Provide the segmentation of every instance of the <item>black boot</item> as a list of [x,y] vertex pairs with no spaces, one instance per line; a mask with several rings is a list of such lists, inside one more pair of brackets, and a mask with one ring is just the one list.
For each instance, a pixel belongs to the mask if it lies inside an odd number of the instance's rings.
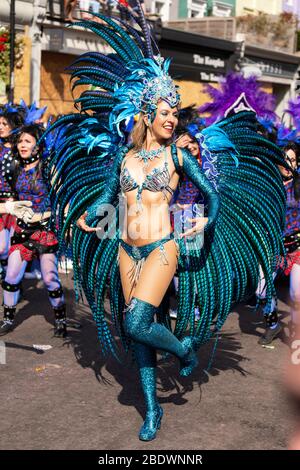
[[265,315],[266,328],[265,331],[258,341],[258,344],[262,345],[266,345],[271,344],[273,340],[277,337],[282,330],[282,327],[278,321],[278,314],[277,310],[274,310],[274,311],[267,315]]
[[6,274],[6,270],[8,262],[8,260],[6,259],[2,259],[0,260],[1,268],[1,274],[0,279],[3,280],[5,279]]
[[16,306],[9,307],[9,306],[4,305],[4,315],[3,320],[0,324],[0,335],[4,335],[8,333],[13,330],[15,325],[14,323],[14,319],[16,310]]
[[55,324],[54,331],[54,336],[57,337],[61,337],[63,338],[67,336],[66,315],[66,305],[64,304],[60,306],[53,309],[55,316],[55,321],[54,326]]

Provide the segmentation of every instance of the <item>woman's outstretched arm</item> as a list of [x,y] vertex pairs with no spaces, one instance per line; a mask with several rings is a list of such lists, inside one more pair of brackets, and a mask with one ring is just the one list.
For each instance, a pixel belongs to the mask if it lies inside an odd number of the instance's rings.
[[120,169],[124,154],[123,152],[119,152],[112,166],[108,177],[105,183],[105,187],[101,195],[88,209],[77,221],[77,226],[83,230],[88,232],[92,232],[97,231],[97,227],[90,227],[90,225],[97,216],[100,206],[106,204],[112,204],[115,202],[120,190]]

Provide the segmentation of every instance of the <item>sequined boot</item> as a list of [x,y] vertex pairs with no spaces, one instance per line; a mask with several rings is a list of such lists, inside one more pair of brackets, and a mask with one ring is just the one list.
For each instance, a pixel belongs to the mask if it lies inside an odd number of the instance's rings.
[[163,414],[163,410],[160,405],[157,405],[156,409],[152,411],[148,411],[146,414],[146,418],[141,428],[139,435],[139,439],[143,441],[150,441],[156,438],[156,434],[159,429],[160,429],[161,425],[161,421]]
[[198,360],[197,355],[194,349],[193,340],[192,336],[187,336],[181,341],[182,345],[187,351],[186,355],[180,360],[180,375],[184,377],[185,377],[191,374],[193,370],[198,364]]

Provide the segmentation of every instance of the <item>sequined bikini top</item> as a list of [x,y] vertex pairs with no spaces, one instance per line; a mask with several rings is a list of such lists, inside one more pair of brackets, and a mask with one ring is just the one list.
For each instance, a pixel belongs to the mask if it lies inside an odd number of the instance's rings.
[[168,167],[167,156],[167,150],[164,151],[165,159],[164,163],[160,168],[155,168],[147,175],[145,179],[140,186],[132,176],[127,168],[123,167],[120,174],[120,183],[121,189],[123,193],[138,189],[136,199],[138,208],[141,208],[141,196],[143,190],[148,190],[154,192],[163,192],[164,197],[166,198],[167,194],[173,194],[173,189],[169,186],[170,180],[170,175]]

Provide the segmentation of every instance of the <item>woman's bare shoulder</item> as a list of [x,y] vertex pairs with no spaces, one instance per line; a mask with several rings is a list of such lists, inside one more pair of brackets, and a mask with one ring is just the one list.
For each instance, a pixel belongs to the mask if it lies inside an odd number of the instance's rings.
[[[175,147],[178,160],[180,168],[183,164],[183,153],[180,147],[178,147],[173,144]],[[172,148],[170,144],[168,147],[168,150],[170,153],[172,160],[174,160],[172,154]]]
[[123,168],[126,162],[134,156],[135,152],[133,149],[129,149],[127,153],[126,152],[122,160],[122,164],[121,167]]
[[124,159],[127,159],[133,156],[136,152],[132,147],[131,149],[129,149],[127,153],[124,155]]

